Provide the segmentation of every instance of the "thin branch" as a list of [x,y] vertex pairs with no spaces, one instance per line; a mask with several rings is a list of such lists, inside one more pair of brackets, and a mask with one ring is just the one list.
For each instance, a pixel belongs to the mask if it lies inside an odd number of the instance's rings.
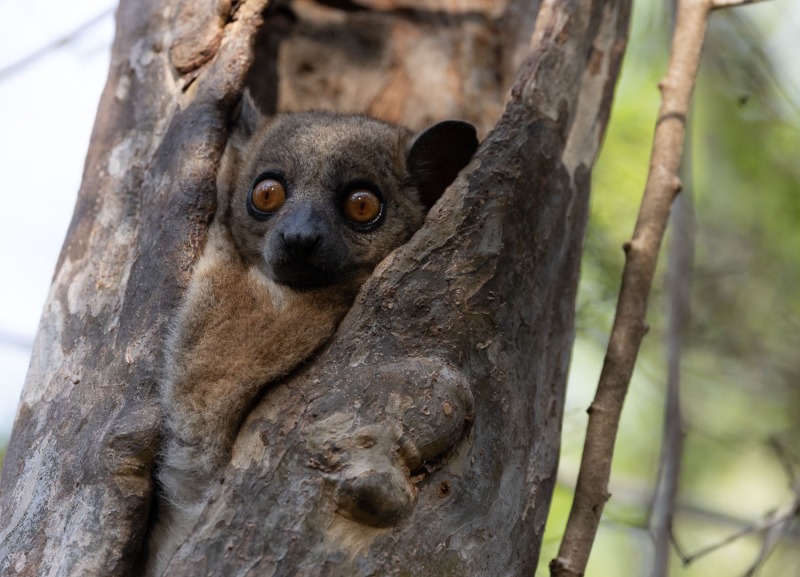
[[678,173],[688,113],[702,49],[706,26],[713,4],[713,0],[680,0],[678,8],[670,61],[666,77],[661,81],[662,102],[657,121],[648,179],[633,237],[625,246],[626,260],[614,324],[596,395],[589,411],[589,421],[575,496],[558,557],[551,562],[551,576],[556,577],[578,577],[584,574],[604,505],[610,495],[607,490],[615,440],[622,408],[642,339],[647,331],[645,315],[660,247],[667,224],[672,203],[681,186]]
[[[707,555],[748,535],[759,532],[765,528],[764,522],[747,526],[723,539],[700,549],[692,553],[686,553],[684,548],[678,545],[677,537],[673,536],[676,545],[675,549],[679,556],[683,565],[688,565],[700,558]],[[773,515],[768,515],[769,522],[775,522]]]
[[115,8],[113,7],[103,11],[71,31],[61,36],[44,46],[1,69],[0,70],[0,82],[32,64],[54,51],[74,41],[91,28],[110,15],[114,13]]
[[[705,556],[748,535],[755,533],[768,533],[780,529],[777,533],[767,539],[771,544],[766,547],[762,546],[762,552],[756,560],[754,565],[763,563],[764,549],[768,548],[767,554],[788,531],[792,523],[800,511],[800,500],[796,500],[788,509],[781,513],[774,512],[768,515],[760,523],[748,526],[734,533],[722,540],[702,548],[690,554],[686,554],[675,540],[676,550],[684,566],[688,565]],[[752,566],[750,570],[754,570]]]
[[779,460],[783,466],[795,496],[793,503],[783,513],[771,512],[759,523],[744,528],[721,541],[708,546],[692,554],[688,554],[682,549],[673,535],[673,541],[675,549],[683,564],[687,565],[702,557],[727,545],[747,535],[758,532],[764,534],[759,554],[745,573],[743,577],[752,577],[761,566],[765,563],[780,541],[790,534],[794,523],[800,515],[800,490],[795,484],[796,476],[788,455],[783,449],[782,445],[776,441],[771,441],[771,445],[776,452]]
[[753,577],[758,570],[762,567],[779,543],[783,534],[787,531],[790,524],[794,521],[794,517],[791,517],[766,529],[760,550],[758,555],[754,561],[745,573],[743,577]]
[[20,349],[27,352],[31,351],[33,344],[33,338],[28,336],[0,329],[0,346],[6,346]]
[[715,10],[723,8],[728,8],[745,5],[759,3],[765,0],[711,0],[711,4],[710,9]]
[[[680,371],[682,348],[682,338],[689,322],[694,250],[694,213],[690,187],[684,186],[683,193],[675,202],[671,222],[673,231],[668,267],[669,316],[667,334],[668,374],[659,476],[654,494],[650,518],[655,550],[653,572],[653,577],[667,577],[669,570],[669,559],[672,525],[675,510],[684,444],[684,425],[680,397]],[[687,140],[687,148],[683,157],[681,172],[684,183],[691,182],[689,145]]]
[[[674,512],[682,517],[689,517],[695,520],[736,531],[751,528],[760,522],[722,511],[710,509],[703,502],[683,500],[677,500]],[[623,483],[618,479],[611,485],[611,491],[614,496],[614,504],[625,507],[644,508],[650,503],[651,489],[640,482],[632,479],[626,479]],[[576,478],[559,470],[557,485],[571,492],[576,488]],[[783,538],[797,542],[800,538],[800,527],[792,526]],[[602,524],[607,523],[608,515],[603,516]],[[636,523],[636,527],[644,530],[644,525]],[[676,547],[680,550],[679,545],[670,537]],[[690,554],[685,553],[679,557],[686,557]]]
[[[689,134],[681,163],[681,178],[684,183],[683,194],[676,200],[672,217],[672,241],[668,257],[667,289],[668,295],[667,365],[667,386],[659,470],[648,519],[654,546],[652,577],[667,577],[669,573],[670,552],[673,539],[673,526],[684,444],[684,426],[680,398],[680,371],[683,335],[688,323],[691,291],[694,248],[694,218],[692,202],[691,184],[691,137]],[[670,5],[672,30],[674,34],[677,0],[671,0]]]
[[775,523],[767,526],[764,530],[764,535],[761,547],[758,555],[743,577],[753,577],[774,551],[781,540],[790,533],[793,524],[800,516],[800,487],[797,483],[797,477],[790,457],[781,443],[773,439],[770,443],[787,476],[791,488],[795,495],[795,499],[791,507],[783,517],[779,517]]

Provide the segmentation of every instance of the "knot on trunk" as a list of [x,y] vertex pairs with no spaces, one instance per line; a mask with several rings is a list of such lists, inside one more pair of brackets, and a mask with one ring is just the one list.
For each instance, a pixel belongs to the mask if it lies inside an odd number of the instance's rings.
[[370,526],[381,527],[394,525],[410,513],[416,501],[417,490],[414,484],[424,478],[423,466],[447,453],[463,435],[472,419],[473,401],[465,376],[453,366],[440,359],[407,358],[377,367],[363,366],[353,369],[352,379],[358,398],[350,403],[347,410],[331,412],[322,409],[319,414],[330,413],[303,429],[312,456],[308,460],[308,466],[321,471],[332,488],[331,494],[337,512],[345,517]]

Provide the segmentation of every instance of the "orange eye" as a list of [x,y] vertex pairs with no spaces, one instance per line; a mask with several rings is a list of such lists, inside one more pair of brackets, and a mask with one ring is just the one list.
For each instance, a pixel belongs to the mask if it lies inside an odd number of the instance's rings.
[[343,212],[346,218],[355,223],[361,225],[369,224],[380,216],[382,208],[382,203],[380,198],[374,193],[368,190],[362,189],[358,189],[351,192],[345,197],[343,207]]
[[285,203],[286,197],[286,193],[283,185],[276,180],[267,178],[257,183],[254,187],[251,193],[251,204],[257,211],[265,213],[273,212],[277,210]]

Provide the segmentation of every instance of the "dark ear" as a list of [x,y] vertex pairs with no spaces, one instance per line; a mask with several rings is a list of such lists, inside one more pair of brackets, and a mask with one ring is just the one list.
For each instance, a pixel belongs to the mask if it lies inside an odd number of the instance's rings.
[[219,214],[225,219],[229,209],[230,199],[235,183],[240,161],[244,150],[257,128],[263,123],[265,118],[252,97],[249,90],[245,89],[237,109],[233,111],[233,120],[227,144],[221,159],[217,174],[217,181]]
[[238,116],[235,129],[243,139],[249,139],[265,118],[254,99],[249,89],[245,89],[239,105]]
[[407,168],[419,192],[421,201],[429,208],[438,200],[445,190],[455,179],[460,171],[467,165],[478,146],[475,127],[467,122],[451,120],[438,123],[418,135],[414,141],[407,155]]

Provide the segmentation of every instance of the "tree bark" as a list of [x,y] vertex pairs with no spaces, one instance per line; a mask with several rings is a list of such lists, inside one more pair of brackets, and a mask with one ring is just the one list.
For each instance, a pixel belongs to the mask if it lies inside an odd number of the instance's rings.
[[[318,107],[363,111],[416,127],[454,116],[473,121],[488,136],[472,163],[433,210],[423,230],[379,266],[330,344],[303,371],[269,390],[243,426],[225,477],[192,535],[173,560],[168,575],[517,575],[534,572],[556,472],[565,381],[573,337],[574,303],[588,203],[590,171],[604,131],[627,34],[630,0],[522,2],[420,0],[300,1],[272,4],[257,42],[256,61],[249,80],[266,110]],[[122,0],[108,83],[102,100],[73,221],[55,275],[2,474],[0,506],[0,574],[130,575],[143,539],[153,490],[151,475],[159,421],[155,390],[166,328],[188,278],[214,210],[214,178],[230,114],[244,84],[265,1]],[[517,69],[504,112],[503,95]]]
[[107,83],[101,98],[77,202],[40,325],[0,481],[0,575],[127,575],[143,541],[153,492],[151,473],[158,437],[159,414],[156,385],[168,320],[187,284],[192,263],[205,239],[206,225],[215,208],[215,170],[225,142],[229,111],[237,100],[251,60],[250,45],[266,0],[240,2],[234,21],[230,3],[178,1],[123,0],[118,8],[116,33]]

